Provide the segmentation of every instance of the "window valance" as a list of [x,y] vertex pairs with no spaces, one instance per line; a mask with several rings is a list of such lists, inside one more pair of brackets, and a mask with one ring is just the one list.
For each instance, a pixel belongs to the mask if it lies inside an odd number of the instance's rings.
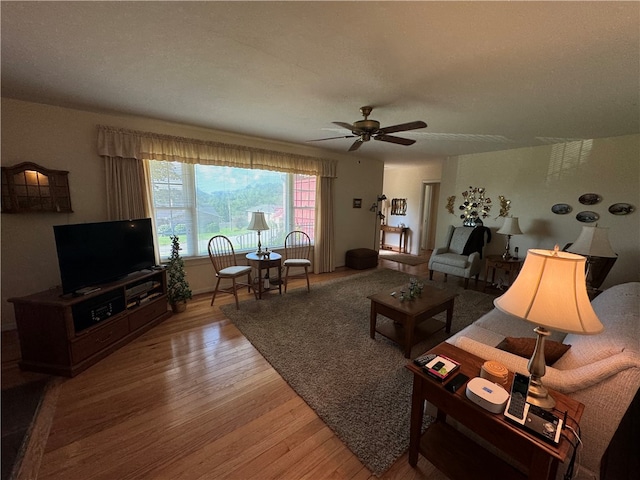
[[336,177],[337,162],[332,160],[230,144],[130,130],[106,126],[98,126],[98,155],[110,157],[131,158],[142,160],[162,160],[187,163],[213,165],[281,171],[332,178]]

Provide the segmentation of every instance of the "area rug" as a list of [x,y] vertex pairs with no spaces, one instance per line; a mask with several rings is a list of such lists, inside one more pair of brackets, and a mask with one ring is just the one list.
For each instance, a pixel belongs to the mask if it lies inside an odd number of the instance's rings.
[[414,266],[423,264],[428,263],[429,259],[428,258],[414,255],[397,253],[392,251],[380,250],[378,254],[386,260],[394,261],[395,262]]
[[[231,304],[220,307],[225,314],[291,386],[364,464],[378,477],[382,474],[408,449],[412,375],[404,366],[411,360],[405,359],[399,346],[379,335],[374,340],[369,337],[369,316],[370,302],[366,296],[407,283],[411,275],[392,270],[378,269],[312,286],[310,293],[304,288],[291,290],[286,294],[259,301],[252,300],[241,302],[239,311]],[[427,285],[455,290],[459,295],[455,300],[452,333],[458,331],[492,308],[493,296],[432,281],[424,280]],[[449,337],[444,331],[445,313],[434,317],[442,322],[444,328],[413,348],[412,352],[415,357]],[[379,317],[378,323],[390,320]],[[426,418],[424,427],[430,419]]]

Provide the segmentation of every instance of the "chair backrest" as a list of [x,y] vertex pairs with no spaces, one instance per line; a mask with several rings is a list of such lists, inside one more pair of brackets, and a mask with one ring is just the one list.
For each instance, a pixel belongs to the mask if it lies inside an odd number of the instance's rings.
[[463,255],[464,250],[465,246],[471,234],[475,227],[468,227],[464,226],[462,227],[456,227],[452,229],[448,247],[450,252]]
[[209,257],[216,272],[217,273],[228,267],[237,265],[237,260],[232,242],[225,236],[221,235],[218,235],[211,238],[208,243],[208,247]]
[[285,237],[285,255],[286,259],[310,259],[311,242],[309,237],[304,231],[292,231]]

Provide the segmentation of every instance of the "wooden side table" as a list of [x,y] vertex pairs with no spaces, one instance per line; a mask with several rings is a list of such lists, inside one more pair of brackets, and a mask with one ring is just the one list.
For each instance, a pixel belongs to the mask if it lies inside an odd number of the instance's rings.
[[524,260],[520,258],[511,258],[506,260],[500,255],[488,255],[486,259],[485,282],[483,290],[485,290],[489,279],[489,270],[492,270],[491,284],[495,283],[496,270],[501,270],[508,274],[509,282],[509,286],[512,284],[520,270]]
[[[451,394],[444,387],[450,378],[444,384],[428,376],[417,366],[411,362],[405,367],[413,373],[413,386],[410,431],[409,464],[415,467],[420,453],[451,479],[525,479],[555,479],[559,463],[569,459],[573,446],[563,435],[558,445],[551,445],[508,421],[503,414],[493,414],[472,402],[466,396],[466,385]],[[443,341],[429,352],[445,355],[461,363],[460,371],[471,378],[478,376],[484,360]],[[558,392],[550,391],[557,403],[556,408],[562,412],[566,411],[572,427],[576,428],[584,411],[583,404]],[[478,444],[446,422],[448,415],[491,444],[521,467],[516,468]],[[438,409],[437,418],[422,435],[421,430],[426,400]],[[513,375],[510,371],[507,386],[508,391],[513,380]]]
[[250,266],[256,268],[258,272],[258,298],[262,300],[262,294],[265,290],[263,285],[262,270],[265,268],[269,276],[269,269],[274,267],[277,268],[278,274],[278,286],[279,294],[282,294],[282,281],[281,274],[282,256],[275,252],[270,252],[269,257],[263,256],[259,256],[254,252],[246,254],[246,258]]
[[[407,233],[409,229],[408,227],[395,227],[387,225],[381,225],[381,248],[388,250],[397,251],[400,253],[406,253],[407,249]],[[393,246],[385,243],[385,233],[390,233],[399,234],[398,247]]]

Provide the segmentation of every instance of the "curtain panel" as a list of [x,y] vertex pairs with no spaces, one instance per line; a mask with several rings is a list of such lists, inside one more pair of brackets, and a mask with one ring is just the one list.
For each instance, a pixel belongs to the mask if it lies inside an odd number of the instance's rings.
[[107,187],[106,194],[107,207],[110,220],[127,220],[147,217],[150,211],[147,207],[148,200],[143,163],[132,158],[110,157],[105,156],[106,176]]
[[337,175],[337,161],[224,143],[172,136],[98,125],[98,154],[107,160],[107,192],[111,192],[108,201],[108,212],[110,219],[125,219],[143,216],[152,217],[149,189],[148,167],[143,164],[149,160],[154,160],[268,170],[316,176],[318,180],[315,223],[316,237],[314,269],[316,273],[334,271],[333,204],[333,181]]

